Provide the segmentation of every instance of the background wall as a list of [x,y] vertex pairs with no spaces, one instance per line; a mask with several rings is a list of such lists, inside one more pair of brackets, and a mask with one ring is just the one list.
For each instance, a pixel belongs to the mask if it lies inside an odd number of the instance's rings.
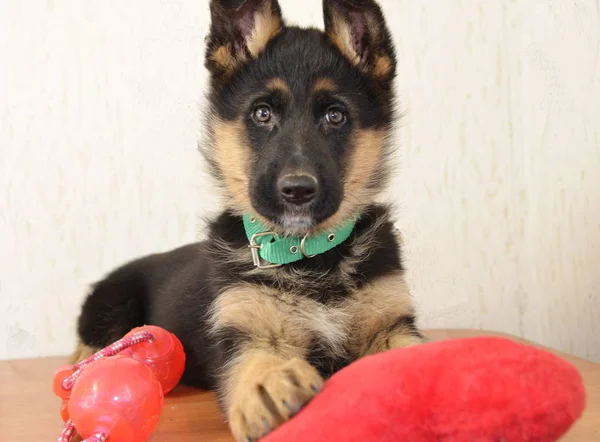
[[[597,1],[527,0],[441,1],[381,0],[400,51],[399,90],[406,115],[398,135],[401,167],[390,196],[398,202],[398,224],[405,236],[408,276],[426,327],[471,327],[509,332],[600,362],[600,12]],[[207,0],[133,1],[105,0],[12,0],[0,2],[0,359],[68,353],[74,344],[74,321],[88,284],[127,259],[192,241],[199,235],[199,217],[215,207],[195,146],[201,130],[199,117],[205,73],[202,67],[203,39],[208,25]],[[319,0],[281,0],[286,16],[301,24],[321,24]]]

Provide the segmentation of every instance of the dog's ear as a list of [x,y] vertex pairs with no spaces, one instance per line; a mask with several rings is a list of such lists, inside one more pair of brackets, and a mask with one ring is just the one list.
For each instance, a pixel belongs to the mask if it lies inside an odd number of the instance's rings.
[[326,33],[331,41],[352,64],[356,66],[364,73],[377,80],[388,81],[394,77],[396,70],[396,59],[392,40],[381,9],[374,0],[323,0],[323,8]]
[[210,32],[207,38],[206,57],[206,66],[213,76],[228,76],[250,59],[255,58],[264,50],[270,40],[280,32],[284,26],[280,7],[277,0],[211,0],[210,4],[211,20]]

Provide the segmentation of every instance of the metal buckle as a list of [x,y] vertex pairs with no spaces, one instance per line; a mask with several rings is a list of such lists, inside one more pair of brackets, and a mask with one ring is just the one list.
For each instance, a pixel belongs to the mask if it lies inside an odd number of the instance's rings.
[[306,239],[309,234],[308,232],[307,232],[302,239],[300,245],[300,249],[303,256],[307,258],[311,258],[315,256],[314,254],[312,255],[307,255],[305,249],[305,243]]
[[281,264],[271,264],[263,265],[258,251],[262,249],[262,244],[258,244],[256,241],[256,238],[267,236],[272,236],[276,237],[278,235],[274,232],[261,232],[253,235],[250,239],[250,243],[248,247],[251,251],[253,262],[256,268],[263,269],[275,268],[281,266]]

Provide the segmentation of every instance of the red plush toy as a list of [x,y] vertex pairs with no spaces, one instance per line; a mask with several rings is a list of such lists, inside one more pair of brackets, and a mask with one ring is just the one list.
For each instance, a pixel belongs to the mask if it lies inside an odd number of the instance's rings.
[[472,338],[431,343],[406,349],[398,349],[359,360],[333,376],[318,395],[294,418],[263,439],[264,442],[366,442],[434,442],[548,442],[558,440],[580,416],[585,406],[585,393],[580,375],[572,365],[549,352],[503,338]]

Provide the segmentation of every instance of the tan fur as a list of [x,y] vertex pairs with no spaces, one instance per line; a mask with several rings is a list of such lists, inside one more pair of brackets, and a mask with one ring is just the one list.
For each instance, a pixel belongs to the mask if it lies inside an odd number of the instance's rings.
[[271,11],[271,2],[265,2],[263,7],[255,16],[254,29],[247,41],[247,46],[251,56],[255,58],[262,53],[271,39],[281,32],[282,24],[280,18],[273,15]]
[[288,293],[261,286],[247,284],[232,286],[217,298],[210,312],[211,332],[216,333],[223,328],[232,328],[247,335],[248,340],[239,344],[237,356],[230,360],[221,374],[224,386],[221,398],[233,433],[238,441],[247,437],[258,438],[288,419],[301,406],[310,400],[324,383],[316,371],[305,359],[315,338],[325,343],[332,357],[349,357],[353,359],[397,346],[411,346],[421,341],[410,334],[410,330],[386,330],[400,317],[415,314],[402,274],[382,277],[353,292],[350,297],[336,304],[326,306],[299,293]]
[[[359,67],[363,72],[377,79],[388,79],[392,70],[392,62],[388,56],[376,54],[372,60],[361,60],[360,56],[354,48],[353,39],[349,25],[342,16],[335,16],[332,22],[332,25],[328,33],[330,40],[347,59],[355,66]],[[367,25],[374,40],[376,41],[382,37],[382,30],[378,22],[372,16],[367,14]],[[377,47],[377,43],[373,46]]]
[[320,78],[316,80],[314,86],[313,90],[314,92],[325,91],[334,92],[337,90],[337,86],[333,80],[325,77],[326,78]]
[[353,335],[354,339],[360,344],[368,341],[375,333],[393,323],[397,318],[415,313],[410,294],[402,273],[397,273],[380,277],[367,284],[359,290],[355,291],[351,297],[346,301],[353,320],[353,324],[359,325]]
[[71,364],[75,364],[91,356],[95,353],[102,349],[98,348],[92,347],[79,342],[76,346],[74,351],[69,358],[68,363]]
[[238,207],[241,212],[248,213],[252,213],[252,206],[250,201],[248,188],[249,184],[249,172],[248,168],[251,163],[251,155],[246,138],[246,132],[242,121],[228,122],[215,118],[213,123],[213,133],[214,139],[213,146],[215,160],[223,176],[223,180],[225,195],[235,203],[231,205]]
[[392,63],[389,57],[385,56],[378,56],[375,60],[373,69],[372,73],[375,78],[384,79],[388,78],[392,70]]
[[337,212],[318,227],[320,231],[334,227],[346,221],[358,210],[371,203],[376,196],[378,192],[371,184],[371,180],[383,160],[387,134],[382,130],[364,129],[366,130],[358,130],[354,136],[352,151],[347,161],[347,174],[344,184],[344,198]]
[[400,329],[386,330],[399,318],[406,316],[413,316],[415,311],[407,285],[402,274],[398,273],[393,275],[378,278],[353,294],[347,301],[352,321],[355,326],[352,332],[351,346],[356,355],[360,357],[398,347],[408,347],[422,342],[419,338],[412,335],[410,329]]
[[[243,120],[231,122],[225,121],[215,117],[211,122],[213,126],[212,131],[213,140],[211,149],[214,153],[214,158],[223,177],[221,189],[227,205],[233,212],[241,215],[252,213],[263,225],[272,227],[276,231],[280,233],[277,227],[273,225],[271,221],[256,212],[251,203],[249,192],[250,172],[249,168],[252,161],[252,154]],[[275,81],[270,86],[275,87],[288,86],[282,81]],[[240,250],[241,255],[250,257],[249,249]]]
[[232,431],[238,440],[243,440],[247,436],[258,438],[267,432],[267,426],[273,428],[289,418],[294,411],[313,397],[321,387],[323,382],[315,369],[303,359],[307,353],[311,338],[315,332],[313,315],[319,316],[319,308],[325,308],[310,300],[300,300],[291,294],[279,293],[275,290],[252,285],[239,285],[228,290],[216,300],[211,313],[211,320],[213,333],[224,327],[232,327],[251,336],[249,341],[241,345],[238,356],[228,363],[223,378],[225,386],[222,399]]
[[355,51],[352,39],[351,29],[342,17],[336,16],[332,23],[332,27],[329,33],[330,40],[347,59],[355,66],[359,65],[360,61],[359,54]]
[[234,55],[231,44],[226,44],[215,49],[215,51],[209,56],[211,60],[215,62],[219,67],[219,69],[225,72],[232,72],[244,63],[246,62],[246,57],[243,55]]
[[[246,46],[252,58],[258,57],[264,50],[271,39],[281,32],[282,27],[282,23],[279,17],[273,15],[271,11],[271,2],[265,2],[263,8],[257,12],[254,18],[254,28],[250,35],[246,41]],[[224,45],[216,48],[209,57],[219,68],[223,73],[230,74],[239,68],[248,61],[245,52],[235,53],[230,42]]]
[[316,337],[325,342],[335,351],[342,352],[347,330],[349,319],[346,311],[325,305],[297,293],[280,292],[274,289],[252,285],[237,285],[224,292],[214,303],[211,312],[211,322],[213,331],[226,327],[232,327],[251,335],[253,339],[252,346],[273,351],[285,358],[306,356],[312,338]]
[[257,350],[244,352],[227,370],[226,387],[226,411],[230,428],[236,440],[245,441],[249,438],[256,440],[291,417],[294,413],[311,399],[322,388],[323,382],[315,368],[302,359],[298,358],[286,359],[269,352]]
[[283,79],[279,78],[274,78],[270,80],[269,80],[266,85],[268,90],[273,91],[278,91],[287,95],[291,95],[291,92],[288,85],[287,84]]
[[[277,351],[284,357],[304,356],[309,340],[306,327],[299,318],[294,318],[293,313],[299,309],[293,302],[292,297],[280,294],[275,290],[253,285],[238,285],[226,291],[215,300],[211,314],[213,331],[225,327],[233,327],[253,336],[253,346],[261,348],[272,348],[277,347]],[[285,334],[285,340],[276,339]]]

